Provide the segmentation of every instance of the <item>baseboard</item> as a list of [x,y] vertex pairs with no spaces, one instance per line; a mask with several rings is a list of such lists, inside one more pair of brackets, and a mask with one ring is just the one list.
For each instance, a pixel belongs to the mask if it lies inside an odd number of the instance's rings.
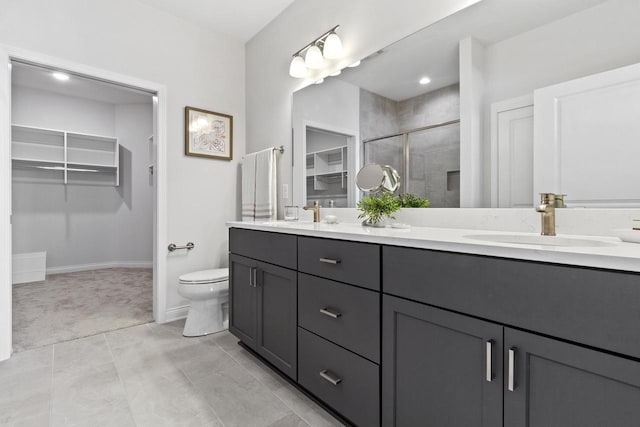
[[46,269],[47,274],[56,274],[76,272],[82,271],[103,269],[112,268],[152,268],[154,264],[150,261],[114,261],[112,262],[108,262],[84,264],[55,267],[50,267]]
[[166,323],[182,319],[187,317],[188,311],[190,307],[189,305],[186,305],[167,309],[165,313],[165,323]]
[[12,254],[12,282],[14,285],[23,283],[40,282],[45,280],[46,268],[46,251],[39,252],[18,254]]

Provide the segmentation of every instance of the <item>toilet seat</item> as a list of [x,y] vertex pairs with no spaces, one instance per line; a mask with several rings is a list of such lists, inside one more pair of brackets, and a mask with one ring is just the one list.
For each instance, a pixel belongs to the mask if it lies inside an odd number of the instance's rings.
[[199,271],[185,274],[179,277],[179,283],[186,285],[211,284],[226,281],[228,280],[229,273],[228,272],[228,268],[219,268],[217,269],[212,269]]

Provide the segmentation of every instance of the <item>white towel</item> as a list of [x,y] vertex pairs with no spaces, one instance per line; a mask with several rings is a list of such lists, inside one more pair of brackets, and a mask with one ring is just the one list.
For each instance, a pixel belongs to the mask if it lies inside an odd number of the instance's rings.
[[256,161],[256,153],[245,155],[242,165],[242,221],[254,221],[255,203]]
[[243,177],[242,182],[242,217],[243,221],[250,221],[261,220],[268,221],[277,219],[277,197],[276,182],[277,178],[276,159],[275,151],[271,148],[256,153],[252,153],[245,156],[242,168]]

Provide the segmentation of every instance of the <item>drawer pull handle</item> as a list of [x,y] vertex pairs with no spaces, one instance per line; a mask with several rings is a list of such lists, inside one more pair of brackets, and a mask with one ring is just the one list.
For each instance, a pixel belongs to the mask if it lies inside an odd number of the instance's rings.
[[341,317],[342,314],[338,312],[331,311],[328,307],[326,307],[319,310],[320,312],[321,313],[329,317],[336,319],[340,317]]
[[508,350],[508,383],[507,387],[509,391],[513,392],[515,389],[515,359],[517,348],[513,347]]
[[488,382],[492,382],[493,377],[492,366],[492,353],[493,349],[492,349],[494,341],[493,340],[490,340],[486,341],[486,381]]
[[321,258],[318,260],[323,263],[332,264],[334,265],[342,263],[341,262],[341,260],[339,259]]
[[319,374],[323,379],[335,386],[337,386],[341,381],[342,383],[342,379],[338,378],[336,378],[330,374],[327,370],[321,370]]

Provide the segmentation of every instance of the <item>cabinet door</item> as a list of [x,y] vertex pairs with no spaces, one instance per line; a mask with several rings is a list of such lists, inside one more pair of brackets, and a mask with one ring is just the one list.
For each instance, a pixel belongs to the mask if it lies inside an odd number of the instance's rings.
[[297,376],[297,335],[296,331],[297,323],[297,279],[295,271],[265,263],[258,262],[258,278],[257,282],[259,295],[257,312],[258,320],[258,341],[255,350],[271,363],[294,380]]
[[[504,425],[511,427],[618,427],[640,425],[640,363],[635,361],[532,334],[505,328],[505,393],[504,398],[505,412]],[[511,372],[513,372],[513,382],[509,385]],[[511,352],[513,363],[509,361]]]
[[503,326],[385,295],[383,299],[383,326],[382,415],[384,426],[492,427],[502,426],[502,342]]
[[230,254],[229,258],[230,288],[229,296],[230,320],[229,331],[251,348],[256,349],[257,331],[257,289],[256,285],[257,273],[257,261],[234,254]]

